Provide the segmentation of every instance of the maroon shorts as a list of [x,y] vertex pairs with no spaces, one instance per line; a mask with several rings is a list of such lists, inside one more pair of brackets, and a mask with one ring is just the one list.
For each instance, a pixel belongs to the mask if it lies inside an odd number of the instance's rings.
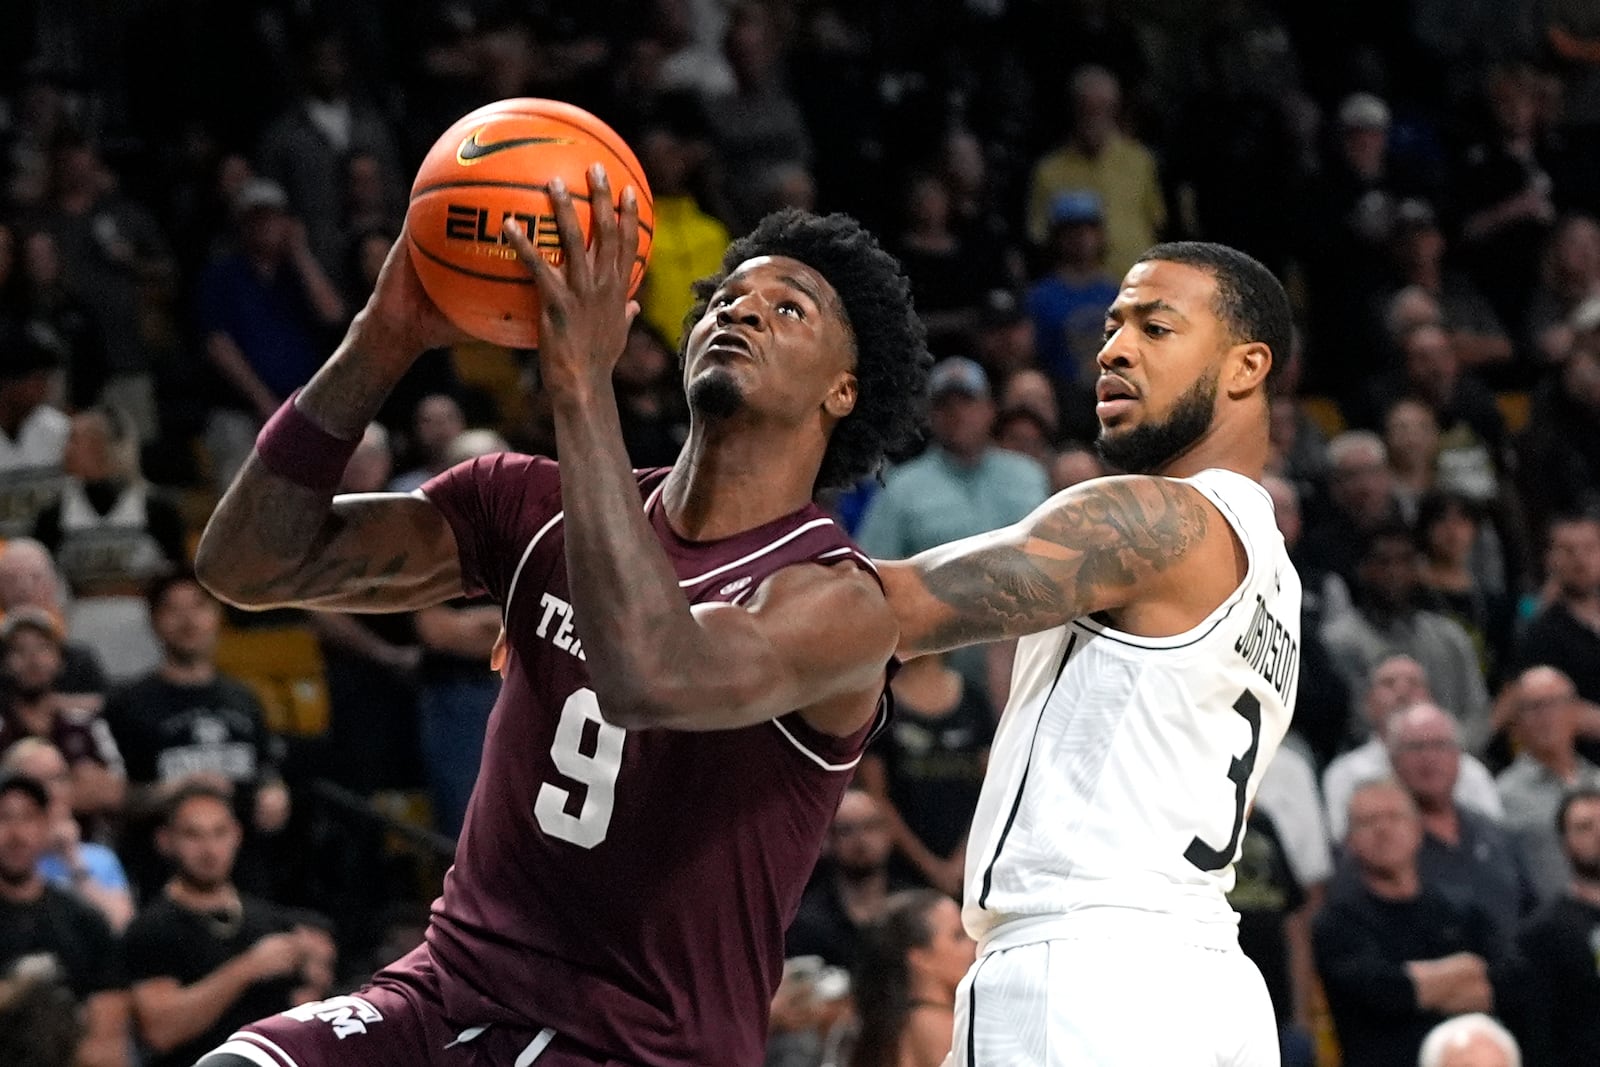
[[446,1019],[434,974],[421,948],[354,994],[309,1004],[244,1027],[215,1051],[234,1054],[260,1067],[626,1067],[623,1061],[607,1058],[547,1029],[537,1031],[494,1026],[476,1026]]

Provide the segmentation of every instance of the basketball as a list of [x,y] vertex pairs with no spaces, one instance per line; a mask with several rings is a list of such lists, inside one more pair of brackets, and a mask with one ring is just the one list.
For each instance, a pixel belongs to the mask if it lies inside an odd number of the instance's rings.
[[548,99],[519,98],[498,101],[468,113],[446,130],[427,153],[414,180],[407,212],[410,257],[428,295],[454,324],[474,337],[513,348],[536,348],[539,314],[537,289],[532,274],[502,236],[502,224],[508,216],[518,219],[540,252],[552,263],[560,264],[563,252],[546,186],[554,176],[564,179],[586,237],[590,227],[588,170],[596,161],[605,167],[614,198],[631,184],[638,198],[639,248],[629,293],[636,293],[649,260],[653,229],[653,200],[640,163],[623,139],[597,117],[581,108]]

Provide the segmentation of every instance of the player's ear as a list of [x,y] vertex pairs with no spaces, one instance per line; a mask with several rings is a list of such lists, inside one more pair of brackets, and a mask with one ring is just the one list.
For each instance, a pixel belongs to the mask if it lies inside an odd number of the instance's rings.
[[823,406],[829,415],[837,420],[842,419],[853,411],[858,395],[858,382],[854,372],[844,371],[838,376],[824,399]]
[[1248,342],[1234,346],[1230,351],[1224,376],[1228,392],[1235,397],[1244,395],[1264,385],[1270,371],[1273,357],[1270,348],[1262,342]]

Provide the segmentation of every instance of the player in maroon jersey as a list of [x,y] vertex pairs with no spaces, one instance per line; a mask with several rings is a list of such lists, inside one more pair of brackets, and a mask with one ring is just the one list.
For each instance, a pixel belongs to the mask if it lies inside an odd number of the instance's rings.
[[354,996],[317,1003],[245,1028],[199,1067],[324,1067],[330,1065],[749,1067],[762,1061],[767,1009],[781,970],[783,937],[849,774],[885,711],[886,668],[898,634],[873,568],[812,498],[874,470],[915,428],[930,361],[900,268],[852,219],[785,211],[730,246],[721,274],[704,282],[682,354],[693,423],[680,460],[670,470],[630,470],[610,379],[636,307],[625,296],[638,223],[631,190],[616,211],[603,173],[591,176],[594,236],[586,249],[566,190],[553,190],[566,264],[551,268],[513,227],[505,236],[530,267],[542,302],[540,368],[553,408],[561,460],[497,454],[453,468],[412,495],[332,496],[336,469],[416,354],[460,339],[422,292],[402,246],[391,254],[368,305],[326,367],[272,419],[204,532],[196,568],[215,593],[240,606],[400,610],[486,592],[504,608],[505,678],[457,854],[424,943]]

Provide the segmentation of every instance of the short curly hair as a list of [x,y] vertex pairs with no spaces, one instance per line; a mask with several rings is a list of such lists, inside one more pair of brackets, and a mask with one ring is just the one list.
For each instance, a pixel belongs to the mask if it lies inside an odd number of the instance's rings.
[[825,278],[838,295],[854,344],[858,395],[854,410],[834,427],[813,489],[818,491],[849,486],[866,475],[877,473],[890,455],[911,443],[923,425],[927,407],[927,380],[932,361],[923,324],[914,309],[910,284],[900,265],[857,220],[843,214],[817,215],[789,207],[766,216],[750,233],[730,243],[718,273],[694,282],[695,303],[686,317],[679,363],[686,358],[689,328],[703,316],[715,291],[738,266],[760,256],[784,256],[804,263]]

